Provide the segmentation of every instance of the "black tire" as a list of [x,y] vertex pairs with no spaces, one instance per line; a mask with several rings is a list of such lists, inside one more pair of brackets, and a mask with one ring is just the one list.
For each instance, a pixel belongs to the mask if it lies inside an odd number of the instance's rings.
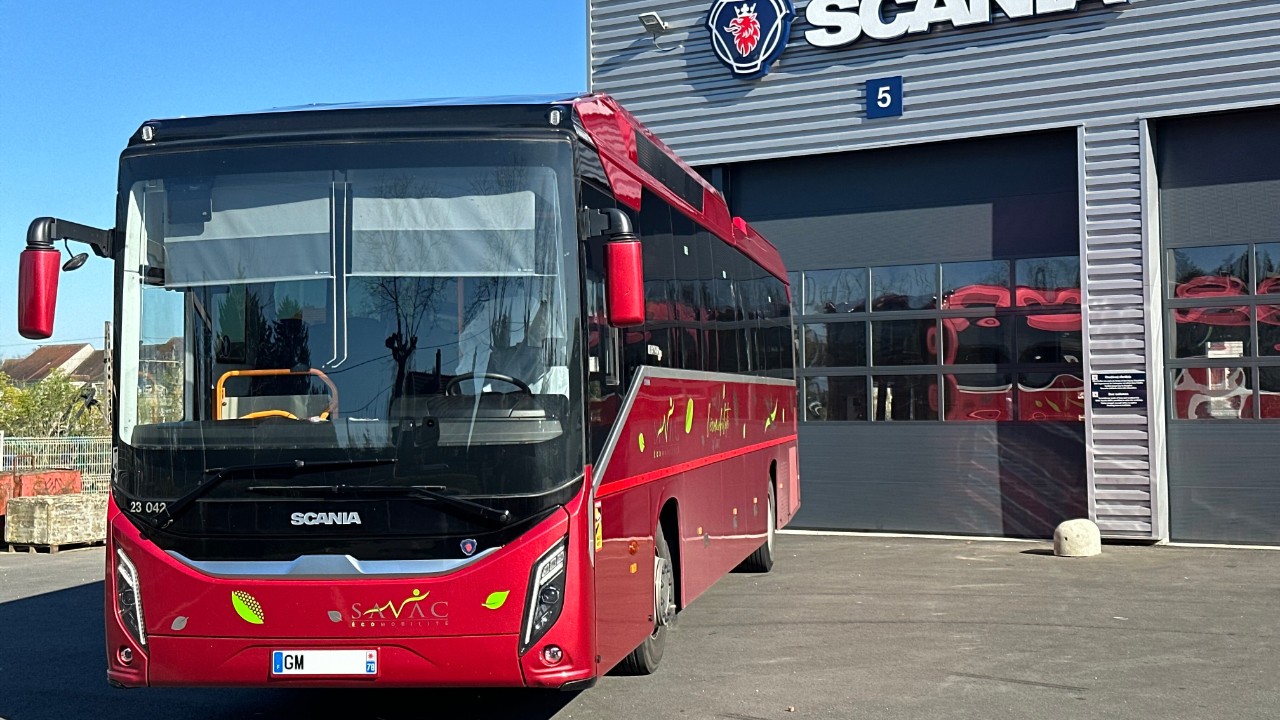
[[676,612],[674,573],[671,553],[660,524],[655,531],[655,563],[654,632],[616,666],[615,673],[621,675],[648,675],[655,672],[663,656],[667,634]]
[[741,563],[735,570],[739,572],[750,573],[768,573],[773,566],[776,525],[776,516],[773,484],[769,482],[767,494],[767,537],[764,543]]

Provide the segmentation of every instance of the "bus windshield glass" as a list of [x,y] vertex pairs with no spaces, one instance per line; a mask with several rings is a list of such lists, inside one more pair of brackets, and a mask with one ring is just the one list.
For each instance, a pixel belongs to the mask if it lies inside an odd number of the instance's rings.
[[[582,473],[581,382],[571,144],[563,139],[457,139],[213,149],[126,158],[123,170],[126,240],[122,290],[119,416],[121,464],[116,486],[135,497],[173,499],[188,493],[218,468],[314,462],[324,472],[271,476],[275,486],[427,486],[465,497],[532,496],[560,489]],[[260,473],[242,472],[209,497],[244,498],[265,483]]]

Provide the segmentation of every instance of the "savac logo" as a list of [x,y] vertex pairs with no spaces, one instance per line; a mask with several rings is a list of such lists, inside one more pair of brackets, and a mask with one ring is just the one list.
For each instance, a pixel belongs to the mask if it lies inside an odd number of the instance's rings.
[[366,608],[363,603],[352,603],[350,610],[351,627],[407,627],[424,626],[428,624],[448,625],[449,606],[447,601],[426,602],[430,593],[423,593],[415,588],[410,596],[398,602],[389,601]]
[[718,0],[712,5],[706,24],[711,34],[713,48],[717,56],[735,75],[745,78],[756,78],[767,74],[771,66],[785,50],[790,32],[791,21],[795,14],[791,0]]

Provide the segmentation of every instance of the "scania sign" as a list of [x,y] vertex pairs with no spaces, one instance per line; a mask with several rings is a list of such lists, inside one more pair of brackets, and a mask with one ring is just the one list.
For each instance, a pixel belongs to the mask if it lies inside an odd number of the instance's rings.
[[310,512],[308,513],[292,513],[291,518],[291,524],[295,526],[336,525],[362,525],[358,512],[326,512],[320,513]]
[[[961,28],[992,23],[1002,15],[1011,20],[1045,16],[1079,10],[1082,3],[1100,3],[1107,6],[1126,3],[1130,0],[812,0],[804,9],[804,19],[808,26],[802,35],[810,45],[824,49],[848,46],[865,37],[875,41],[891,41],[909,34],[925,33],[945,25]],[[790,0],[716,0],[706,19],[715,55],[737,76],[748,79],[763,77],[786,48],[794,11]]]
[[[1080,0],[917,0],[913,3],[896,0],[813,0],[806,9],[806,21],[817,28],[805,31],[806,41],[817,47],[830,48],[848,45],[856,41],[864,34],[871,39],[884,41],[897,39],[907,34],[925,33],[945,22],[957,28],[993,22],[993,8],[1000,9],[1010,20],[1076,11]],[[1126,4],[1129,0],[1101,0],[1104,5]]]
[[791,22],[795,14],[791,0],[717,0],[712,6],[706,21],[716,56],[737,76],[748,79],[763,76],[785,49],[790,33]]

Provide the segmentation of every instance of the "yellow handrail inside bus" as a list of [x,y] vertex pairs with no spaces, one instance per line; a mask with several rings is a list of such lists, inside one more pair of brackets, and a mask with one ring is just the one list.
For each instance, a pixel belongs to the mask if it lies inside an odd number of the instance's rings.
[[222,408],[226,397],[225,384],[227,380],[237,377],[291,376],[309,375],[317,377],[326,384],[330,392],[330,400],[328,408],[319,415],[320,419],[332,421],[337,419],[338,405],[338,390],[330,378],[322,371],[315,369],[301,371],[286,369],[262,369],[258,370],[235,370],[224,373],[217,382],[215,390],[214,420],[233,419],[247,419],[276,416],[297,420],[297,416],[283,410],[266,410],[250,413],[240,418],[222,418]]

